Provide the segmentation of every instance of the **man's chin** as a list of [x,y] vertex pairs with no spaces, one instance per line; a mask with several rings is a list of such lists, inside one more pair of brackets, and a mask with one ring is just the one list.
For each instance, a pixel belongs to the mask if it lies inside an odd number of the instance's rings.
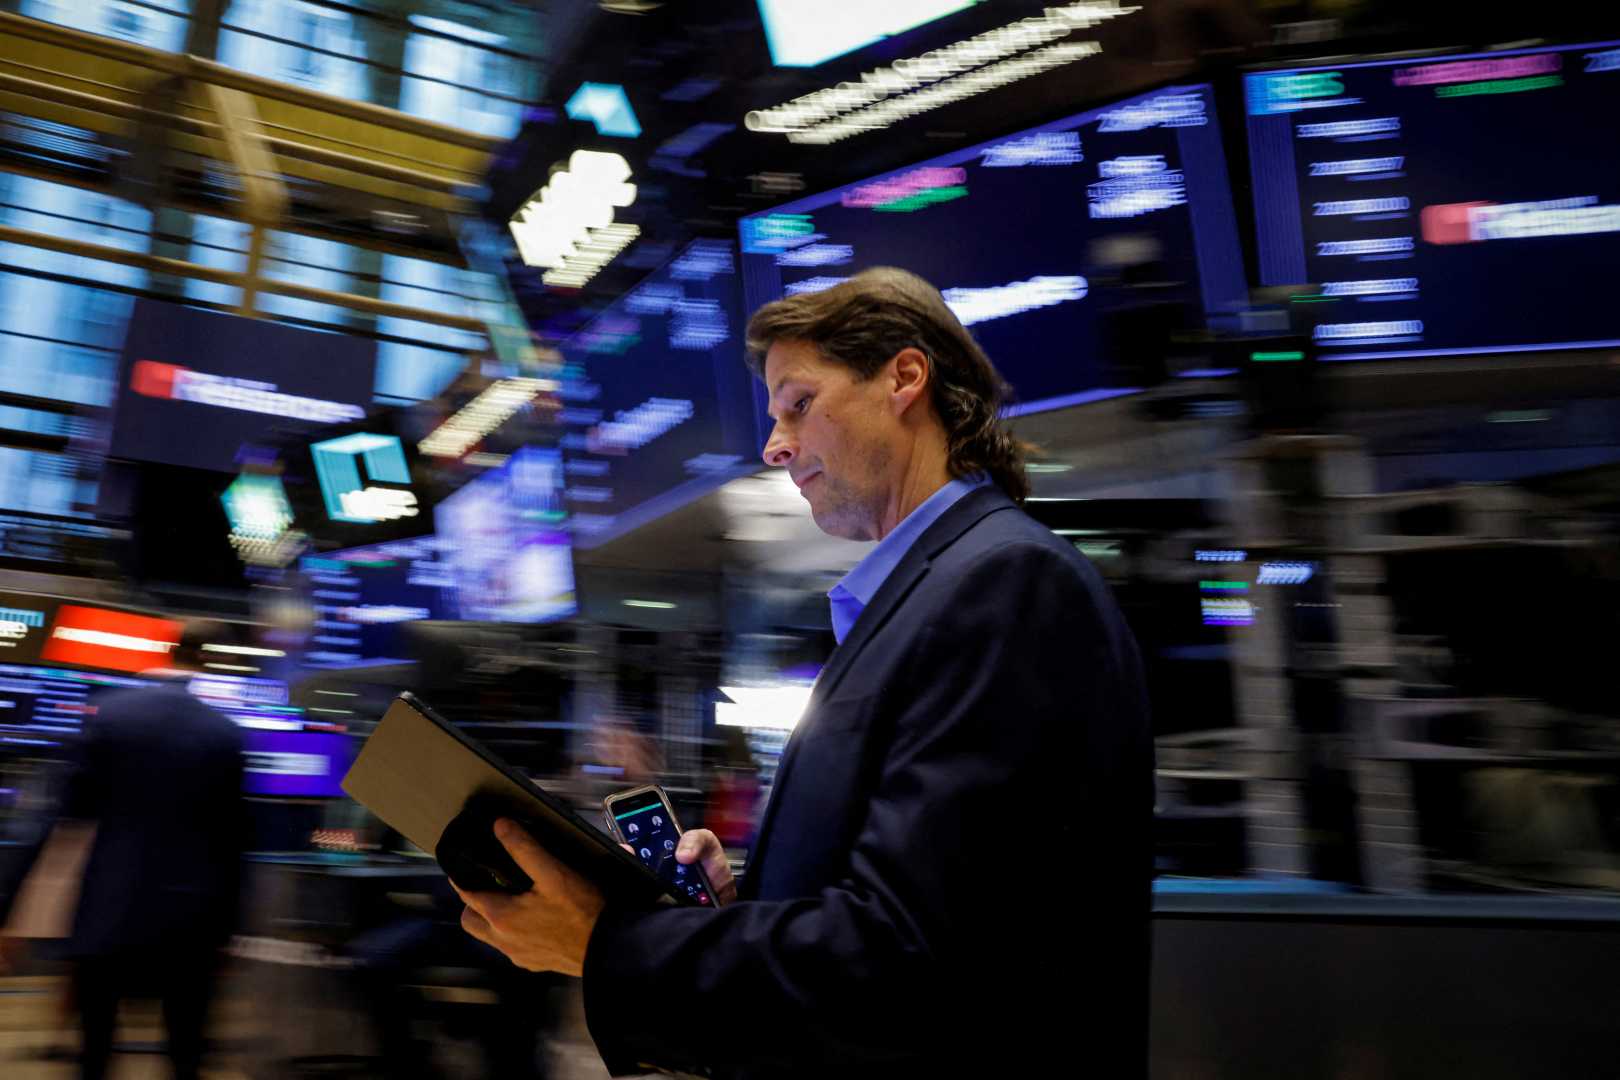
[[865,529],[857,522],[851,519],[849,515],[820,511],[812,503],[811,516],[818,529],[830,537],[849,540],[862,541],[870,539]]

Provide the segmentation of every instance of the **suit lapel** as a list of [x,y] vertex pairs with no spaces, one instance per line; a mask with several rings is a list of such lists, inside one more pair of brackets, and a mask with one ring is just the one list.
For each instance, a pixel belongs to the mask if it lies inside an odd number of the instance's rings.
[[[927,574],[935,557],[991,512],[1013,508],[1015,504],[995,486],[986,486],[965,495],[919,536],[858,617],[848,636],[833,652],[815,684],[801,723],[813,724],[819,707],[830,699],[866,645],[884,627],[908,595]],[[782,753],[748,867],[749,895],[756,895],[759,880],[757,872],[762,865],[769,832],[791,772],[801,738],[797,729]]]

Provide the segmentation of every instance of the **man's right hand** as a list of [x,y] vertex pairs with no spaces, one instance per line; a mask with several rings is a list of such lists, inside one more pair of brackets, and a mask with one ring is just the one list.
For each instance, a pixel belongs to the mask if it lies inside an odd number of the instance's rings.
[[685,832],[682,836],[676,851],[677,861],[684,865],[700,863],[714,890],[716,905],[729,904],[737,899],[737,886],[724,850],[716,834],[706,829],[698,829]]
[[[698,829],[683,833],[676,854],[677,861],[685,866],[700,862],[714,890],[716,906],[725,905],[735,900],[737,896],[736,882],[723,848],[717,836],[710,830]],[[630,845],[621,843],[621,847],[632,854],[636,853]]]

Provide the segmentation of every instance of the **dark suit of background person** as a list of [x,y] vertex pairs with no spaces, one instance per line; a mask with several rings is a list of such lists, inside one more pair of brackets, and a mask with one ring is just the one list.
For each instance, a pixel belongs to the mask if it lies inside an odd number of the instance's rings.
[[[214,987],[219,953],[235,928],[240,906],[242,857],[248,833],[243,787],[243,736],[234,723],[190,694],[181,679],[157,687],[116,690],[94,698],[96,712],[87,721],[79,760],[67,780],[59,817],[94,822],[96,829],[65,954],[74,962],[74,991],[84,1030],[82,1076],[96,1079],[106,1074],[120,1000],[130,997],[160,997],[176,1077],[185,1080],[199,1073],[208,1003]],[[15,866],[2,896],[9,900],[28,868],[27,860]]]
[[613,1072],[635,1071],[637,1063],[748,1076],[897,1077],[1063,1075],[1116,1079],[1146,1075],[1153,751],[1137,647],[1101,577],[1073,547],[1030,519],[999,488],[984,486],[959,499],[913,543],[834,653],[785,752],[737,904],[716,910],[603,911],[585,958],[584,990],[588,1027]]

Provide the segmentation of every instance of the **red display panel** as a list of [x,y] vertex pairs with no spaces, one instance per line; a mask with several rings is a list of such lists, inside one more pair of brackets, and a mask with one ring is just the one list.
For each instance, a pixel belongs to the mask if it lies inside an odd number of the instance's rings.
[[81,606],[63,604],[60,609],[39,657],[44,661],[131,672],[168,666],[172,652],[181,637],[182,624],[174,620]]

